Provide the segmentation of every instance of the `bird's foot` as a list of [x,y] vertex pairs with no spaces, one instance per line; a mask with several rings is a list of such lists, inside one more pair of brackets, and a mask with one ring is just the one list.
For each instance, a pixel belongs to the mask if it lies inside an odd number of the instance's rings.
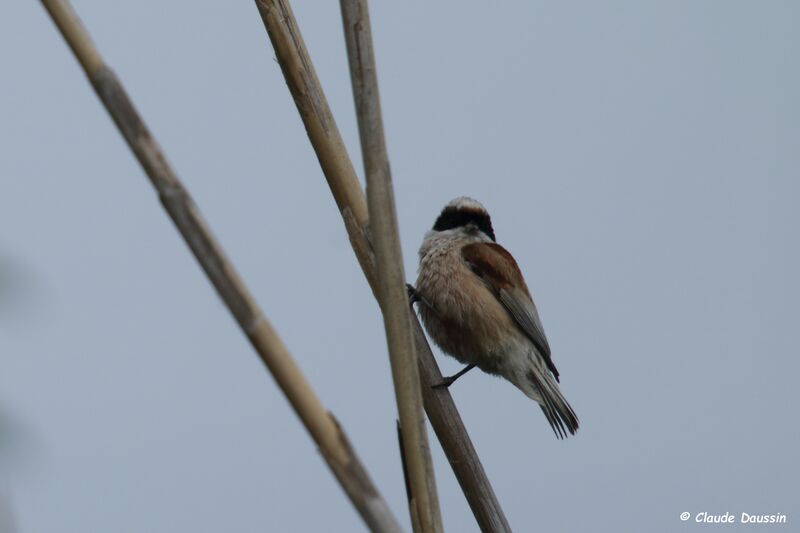
[[477,365],[474,364],[469,364],[463,369],[457,373],[452,376],[442,378],[444,379],[439,383],[432,386],[432,388],[448,388],[453,383],[460,377],[472,369]]
[[406,287],[410,306],[414,307],[412,306],[417,302],[421,300],[421,298],[417,292],[414,286],[406,282]]
[[409,301],[410,306],[413,307],[414,303],[420,302],[430,309],[435,310],[433,306],[430,302],[420,295],[413,285],[407,283],[406,285]]
[[443,379],[440,383],[432,385],[432,388],[436,389],[441,388],[449,388],[450,385],[456,381],[457,377],[455,376],[450,376],[448,377],[443,377]]

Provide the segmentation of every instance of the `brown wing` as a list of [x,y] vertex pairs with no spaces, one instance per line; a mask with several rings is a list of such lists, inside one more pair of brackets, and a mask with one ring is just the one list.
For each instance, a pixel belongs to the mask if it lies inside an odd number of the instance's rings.
[[536,308],[523,277],[516,262],[509,252],[496,243],[475,243],[462,247],[462,256],[473,271],[502,304],[533,343],[543,358],[548,368],[553,374],[558,382],[559,373],[552,361],[550,349]]

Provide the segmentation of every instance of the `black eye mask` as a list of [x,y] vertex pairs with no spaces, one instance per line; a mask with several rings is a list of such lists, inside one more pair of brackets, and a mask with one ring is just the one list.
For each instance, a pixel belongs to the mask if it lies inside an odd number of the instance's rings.
[[456,209],[448,206],[440,215],[437,219],[433,227],[434,231],[442,231],[472,224],[489,237],[492,241],[496,240],[489,215],[484,212],[470,209]]

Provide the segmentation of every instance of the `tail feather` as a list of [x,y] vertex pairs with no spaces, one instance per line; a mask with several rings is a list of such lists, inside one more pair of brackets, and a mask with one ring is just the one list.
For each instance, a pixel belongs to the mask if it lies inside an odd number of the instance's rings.
[[538,394],[532,398],[539,402],[542,410],[557,437],[561,439],[566,438],[568,433],[574,435],[579,426],[578,418],[572,408],[564,397],[556,383],[546,374],[542,375],[538,368],[531,368],[526,374],[528,381]]

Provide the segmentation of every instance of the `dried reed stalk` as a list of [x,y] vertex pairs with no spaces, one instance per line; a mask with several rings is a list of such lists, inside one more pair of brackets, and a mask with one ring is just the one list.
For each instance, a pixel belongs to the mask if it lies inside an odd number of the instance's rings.
[[[369,235],[367,202],[331,112],[298,27],[287,0],[255,0],[289,88],[321,166],[341,213],[352,246],[373,293],[379,298],[376,262]],[[415,314],[410,313],[420,374],[424,406],[430,421],[477,521],[482,531],[493,532],[507,532],[511,530],[451,396],[446,388],[433,389],[431,385],[442,382],[442,376]]]
[[282,390],[318,446],[322,455],[356,508],[372,531],[394,533],[402,530],[387,504],[375,487],[336,419],[325,408],[295,362],[290,353],[255,302],[250,293],[210,231],[186,189],[172,169],[160,147],[145,125],[123,87],[109,67],[104,62],[69,3],[64,0],[41,0],[84,69],[89,80],[155,188],[164,207],[210,280]]
[[384,132],[368,7],[365,0],[341,0],[341,4],[354,98],[357,115],[367,187],[367,197],[372,240],[375,252],[379,298],[385,325],[399,414],[404,457],[411,492],[410,511],[417,514],[416,531],[439,533],[443,529],[422,404],[419,376],[408,304],[403,262],[390,168]]

